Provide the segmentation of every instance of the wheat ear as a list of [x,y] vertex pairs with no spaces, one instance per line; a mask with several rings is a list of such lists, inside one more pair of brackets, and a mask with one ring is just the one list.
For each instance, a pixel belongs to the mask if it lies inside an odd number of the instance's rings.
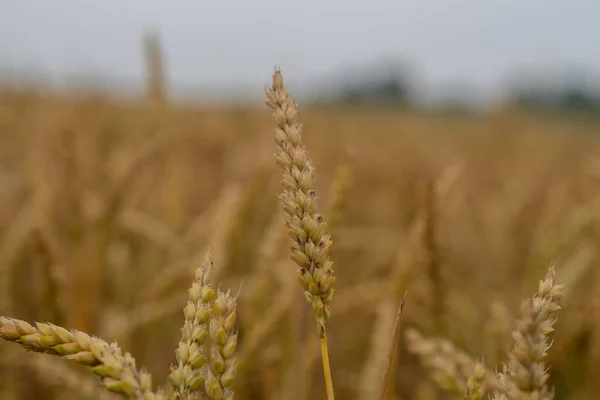
[[200,267],[196,269],[194,281],[188,291],[188,303],[184,309],[185,321],[181,330],[182,336],[175,354],[176,354],[177,365],[172,367],[168,378],[178,398],[186,399],[203,398],[203,394],[196,394],[204,388],[206,373],[207,353],[205,343],[209,335],[210,311],[210,303],[216,294],[209,281],[212,264],[208,251]]
[[547,381],[549,377],[548,369],[545,365],[544,360],[550,347],[549,336],[554,330],[556,319],[554,315],[560,309],[566,286],[554,284],[555,270],[553,265],[551,265],[544,279],[540,281],[537,292],[532,299],[527,299],[522,303],[519,316],[513,336],[515,342],[507,363],[498,377],[498,389],[494,396],[494,400],[521,399],[528,399],[551,400],[554,396],[553,390],[548,387]]
[[[182,330],[182,338],[176,351],[177,365],[172,367],[169,380],[178,398],[187,400],[208,398],[218,400],[231,400],[235,397],[231,387],[235,379],[237,370],[237,360],[234,355],[237,348],[237,334],[234,330],[236,321],[237,297],[228,292],[224,293],[219,290],[215,291],[210,281],[212,262],[210,251],[208,251],[200,267],[196,269],[194,282],[188,291],[189,296],[188,303],[184,310],[185,320]],[[206,341],[210,338],[210,348]]]
[[[430,370],[434,381],[443,389],[457,397],[462,397],[466,391],[468,377],[471,376],[476,367],[477,362],[468,354],[455,346],[449,341],[444,339],[424,337],[416,328],[408,328],[405,335],[409,352],[418,356],[422,364]],[[483,388],[487,390],[496,386],[496,378],[494,373],[484,368],[483,379]]]
[[62,327],[47,323],[36,322],[36,328],[24,321],[0,316],[0,338],[17,343],[31,351],[61,356],[66,359],[91,367],[93,372],[101,377],[103,385],[110,391],[124,395],[129,398],[148,400],[168,399],[164,395],[153,393],[152,388],[151,376],[146,372],[137,370],[135,360],[129,353],[123,353],[116,343],[109,344],[103,340],[76,330],[68,330]]
[[59,388],[64,392],[76,394],[79,399],[108,400],[120,399],[118,395],[110,393],[100,386],[94,377],[82,374],[72,368],[66,363],[52,357],[40,356],[42,357],[28,357],[16,362],[24,365],[38,376],[39,380]]
[[332,261],[329,256],[329,249],[332,243],[322,216],[318,212],[318,207],[316,193],[313,187],[314,169],[302,141],[302,126],[298,120],[298,108],[294,99],[288,100],[288,88],[284,84],[281,72],[277,69],[273,75],[273,82],[266,95],[266,104],[273,109],[273,118],[276,125],[274,134],[276,146],[276,160],[281,169],[283,190],[279,197],[283,208],[283,212],[288,233],[293,240],[291,248],[291,258],[299,267],[298,278],[304,289],[304,295],[314,310],[318,323],[324,374],[328,399],[334,399],[334,394],[329,361],[326,331],[325,327],[331,316],[330,305],[334,292],[332,287],[335,280]]

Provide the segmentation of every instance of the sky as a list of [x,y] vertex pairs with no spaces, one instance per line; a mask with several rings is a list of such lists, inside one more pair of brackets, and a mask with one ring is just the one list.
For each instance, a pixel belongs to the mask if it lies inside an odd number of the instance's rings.
[[143,32],[152,29],[160,33],[166,56],[169,81],[174,88],[211,87],[225,92],[236,86],[262,89],[268,82],[274,66],[279,64],[286,79],[304,88],[312,84],[322,84],[328,77],[345,68],[383,62],[387,60],[406,60],[425,87],[460,82],[491,90],[512,71],[519,68],[577,66],[600,72],[599,22],[600,0],[348,0],[256,1],[114,0],[0,0],[0,69],[24,70],[31,68],[58,76],[93,71],[121,77],[125,81],[142,82],[144,70],[141,44]]

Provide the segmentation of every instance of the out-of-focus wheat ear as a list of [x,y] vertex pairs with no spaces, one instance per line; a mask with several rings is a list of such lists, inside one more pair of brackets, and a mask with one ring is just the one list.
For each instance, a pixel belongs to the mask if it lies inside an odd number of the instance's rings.
[[18,361],[25,365],[37,375],[39,380],[48,384],[59,388],[63,391],[72,392],[82,399],[105,400],[112,400],[119,399],[118,395],[108,392],[101,387],[93,376],[86,376],[71,368],[65,363],[55,358],[42,356],[43,357],[28,357]]
[[484,390],[485,376],[486,372],[483,363],[478,360],[475,365],[472,373],[467,380],[465,392],[464,397],[465,400],[483,400],[485,391]]
[[302,141],[302,126],[298,120],[298,107],[295,100],[288,100],[288,89],[278,68],[273,75],[273,82],[266,95],[266,104],[272,108],[275,125],[274,138],[276,145],[276,160],[281,169],[283,189],[279,196],[283,208],[283,212],[288,233],[292,240],[291,258],[298,266],[298,278],[304,289],[305,298],[313,308],[317,319],[324,373],[328,400],[334,399],[327,343],[326,325],[331,316],[330,305],[334,292],[333,286],[335,279],[332,262],[329,255],[329,250],[332,242],[323,218],[319,213],[316,193],[313,186],[314,168]]
[[[421,239],[423,227],[423,218],[421,213],[412,224],[407,237],[402,245],[398,246],[391,264],[391,278],[387,278],[391,283],[389,289],[382,285],[378,290],[386,294],[379,299],[373,329],[368,357],[363,368],[361,380],[361,398],[374,398],[380,386],[380,379],[387,352],[387,341],[381,339],[390,336],[397,313],[398,300],[404,303],[404,297],[414,278],[414,273],[416,262],[417,249]],[[389,374],[393,374],[397,364],[392,363],[392,370]]]
[[[405,335],[408,351],[416,355],[420,358],[421,363],[431,371],[433,380],[443,389],[458,397],[463,397],[466,389],[466,383],[467,379],[471,374],[475,367],[476,361],[465,352],[457,348],[450,342],[446,340],[434,338],[426,338],[417,330],[413,328],[408,328]],[[496,378],[494,373],[485,369],[483,388],[488,391],[497,384]]]
[[101,339],[92,337],[81,331],[67,329],[48,323],[37,322],[35,327],[24,321],[0,316],[0,337],[5,340],[17,343],[31,351],[61,356],[63,358],[91,367],[92,371],[101,378],[104,386],[110,391],[124,395],[129,398],[152,400],[165,399],[164,395],[152,392],[152,383],[150,374],[142,370],[137,371],[135,359],[128,353],[123,354],[121,350],[116,343],[109,344]]
[[13,269],[17,264],[14,259],[25,245],[27,236],[36,229],[35,212],[30,204],[26,204],[24,208],[16,215],[9,226],[5,228],[2,240],[0,243],[0,311],[8,313],[13,312],[13,299],[11,296],[13,282],[10,281],[13,276]]
[[[421,239],[423,227],[423,217],[419,214],[412,224],[409,232],[403,244],[396,250],[391,265],[391,278],[386,279],[391,282],[389,289],[384,285],[380,286],[377,290],[384,293],[378,301],[375,320],[371,337],[370,348],[367,360],[364,364],[361,376],[361,398],[374,398],[380,386],[380,378],[388,350],[386,340],[381,338],[387,338],[391,333],[395,318],[397,318],[397,305],[399,300],[403,303],[408,289],[413,284],[416,261],[417,249]],[[394,374],[397,364],[393,362],[390,375]],[[386,395],[391,396],[392,392]],[[393,385],[389,391],[391,392]]]
[[143,41],[143,47],[145,55],[145,59],[147,88],[147,98],[150,104],[156,107],[162,107],[166,102],[166,87],[164,65],[164,56],[160,38],[157,32],[153,31],[148,31],[144,34]]
[[[154,302],[156,298],[165,296],[175,286],[181,278],[189,276],[190,266],[204,259],[207,249],[210,249],[211,256],[218,260],[224,258],[227,249],[226,241],[235,225],[234,223],[244,199],[242,188],[237,184],[231,184],[224,188],[219,197],[206,213],[210,214],[200,220],[204,223],[203,228],[210,233],[205,246],[192,254],[181,259],[178,256],[176,261],[168,265],[152,278],[143,293],[140,302]],[[213,278],[218,275],[218,271],[210,271]],[[183,236],[191,236],[190,232]],[[190,238],[185,238],[188,242]]]
[[457,397],[463,395],[465,388],[465,377],[461,375],[453,358],[448,356],[447,352],[441,352],[441,342],[423,337],[416,329],[409,328],[406,333],[408,351],[419,356],[421,363],[430,370],[432,379],[443,389]]
[[210,361],[205,384],[205,388],[207,393],[211,399],[220,400],[220,399],[231,400],[234,398],[234,392],[232,386],[235,380],[237,372],[237,359],[235,355],[237,347],[237,339],[238,335],[235,329],[235,325],[237,313],[237,296],[232,295],[229,290],[225,293],[218,291],[216,299],[214,300],[210,323],[210,334],[211,342]]
[[349,148],[346,152],[344,160],[339,164],[336,170],[334,179],[331,186],[331,198],[327,209],[328,225],[330,229],[335,229],[339,223],[346,201],[348,192],[352,186],[353,182],[353,169],[356,157],[355,151]]
[[564,296],[565,286],[556,284],[554,265],[551,265],[544,279],[540,281],[537,292],[532,298],[523,301],[513,334],[514,346],[509,356],[508,362],[504,365],[503,370],[498,376],[498,389],[495,395],[494,399],[515,399],[528,398],[544,400],[551,400],[554,396],[553,390],[548,386],[549,369],[544,362],[551,344],[549,339],[557,319],[555,314],[560,308]]
[[188,292],[188,302],[184,310],[185,320],[182,330],[182,337],[175,352],[177,365],[171,367],[171,372],[168,378],[178,398],[185,399],[202,397],[207,374],[208,348],[205,343],[209,335],[209,325],[211,321],[211,303],[216,294],[210,282],[210,274],[212,266],[211,251],[207,251],[203,262],[195,272],[195,278]]
[[[30,204],[25,204],[21,211],[15,216],[8,226],[4,228],[3,238],[0,242],[0,312],[4,314],[9,314],[15,312],[13,301],[13,295],[15,291],[14,282],[14,271],[18,264],[14,261],[22,251],[26,251],[26,239],[36,228],[35,212]],[[17,372],[7,362],[0,362],[0,398],[11,399],[14,392],[15,381],[14,377]],[[7,354],[3,354],[3,358],[7,358]],[[56,297],[52,302],[57,302]],[[54,282],[47,282],[50,285]]]

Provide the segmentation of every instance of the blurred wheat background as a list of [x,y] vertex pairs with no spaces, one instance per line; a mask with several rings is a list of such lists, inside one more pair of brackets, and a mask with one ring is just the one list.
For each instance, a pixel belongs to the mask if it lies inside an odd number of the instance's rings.
[[[33,86],[24,87],[5,84],[0,89],[0,313],[29,321],[48,321],[117,341],[161,382],[174,360],[190,280],[209,247],[214,256],[217,278],[223,287],[238,289],[239,367],[235,396],[239,399],[324,399],[324,387],[313,318],[297,284],[277,197],[280,176],[273,158],[272,118],[264,105],[212,105],[169,101],[160,36],[148,35],[144,42],[147,82],[145,96],[119,97],[96,91],[60,92]],[[424,110],[390,103],[365,105],[353,95],[350,102],[300,104],[304,139],[317,171],[316,189],[332,234],[337,280],[328,335],[332,370],[338,399],[375,399],[399,300],[408,292],[387,399],[451,399],[435,381],[406,333],[415,328],[425,338],[442,340],[493,370],[502,365],[512,344],[511,332],[522,298],[532,295],[551,262],[555,260],[558,280],[569,284],[548,362],[557,399],[593,399],[600,389],[600,277],[596,267],[600,254],[594,244],[600,240],[600,109],[572,94],[568,99],[585,110],[533,110],[523,101],[508,101],[483,112]],[[26,352],[4,341],[0,345],[0,398],[4,400],[117,398],[99,391],[99,380],[89,372],[57,358]]]

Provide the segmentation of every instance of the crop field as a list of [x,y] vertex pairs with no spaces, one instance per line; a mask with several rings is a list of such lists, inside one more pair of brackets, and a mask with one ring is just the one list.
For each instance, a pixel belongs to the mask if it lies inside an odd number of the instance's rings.
[[[316,399],[349,399],[551,399],[592,400],[600,390],[600,276],[598,272],[600,224],[600,119],[591,116],[534,114],[507,106],[479,115],[335,106],[320,107],[283,101],[277,73],[266,105],[221,107],[164,101],[160,96],[125,100],[91,93],[68,94],[4,89],[0,91],[0,316],[0,400],[116,399],[122,397],[145,399]],[[285,80],[292,97],[295,82]]]

